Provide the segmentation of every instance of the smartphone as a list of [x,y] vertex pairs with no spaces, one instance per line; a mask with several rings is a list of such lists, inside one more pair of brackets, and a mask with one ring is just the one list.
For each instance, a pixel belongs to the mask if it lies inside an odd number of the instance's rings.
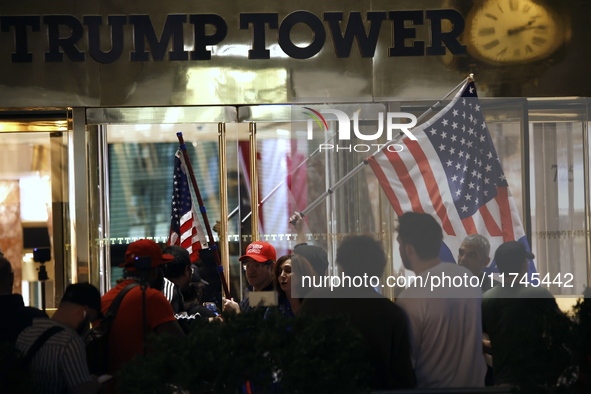
[[219,311],[215,303],[213,302],[204,302],[203,305],[204,306],[209,310],[215,313],[215,317],[219,315]]

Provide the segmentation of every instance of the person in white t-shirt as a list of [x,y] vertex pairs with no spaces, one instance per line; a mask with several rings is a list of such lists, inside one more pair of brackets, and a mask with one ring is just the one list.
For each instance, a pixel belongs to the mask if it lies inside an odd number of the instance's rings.
[[409,285],[399,296],[397,303],[405,312],[409,321],[413,363],[417,381],[417,388],[484,387],[486,368],[482,347],[481,301],[482,293],[479,286],[473,287],[468,279],[473,276],[470,271],[453,263],[442,262],[439,257],[443,236],[441,227],[433,217],[427,214],[409,212],[399,216],[398,239],[401,258],[405,268],[414,271],[417,277],[413,285]]

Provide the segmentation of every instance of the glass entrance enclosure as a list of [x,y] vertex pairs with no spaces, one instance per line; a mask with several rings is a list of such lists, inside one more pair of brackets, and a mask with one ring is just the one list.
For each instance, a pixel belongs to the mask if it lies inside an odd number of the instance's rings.
[[[67,283],[88,280],[106,291],[122,276],[119,266],[129,242],[146,237],[164,245],[169,237],[174,158],[179,145],[176,133],[182,132],[210,224],[218,223],[213,234],[219,248],[232,296],[239,299],[245,284],[238,258],[252,240],[266,240],[276,247],[278,256],[292,252],[297,238],[288,217],[326,195],[306,216],[306,240],[326,249],[332,264],[339,241],[348,234],[371,234],[384,242],[389,264],[384,275],[405,275],[395,240],[396,215],[368,165],[332,193],[325,192],[374,152],[359,148],[344,152],[318,147],[334,138],[338,122],[329,120],[324,134],[318,133],[308,140],[306,121],[293,118],[291,105],[254,105],[250,106],[141,107],[119,108],[77,108],[64,111],[5,112],[0,120],[0,226],[3,230],[0,246],[14,266],[17,280],[15,288],[30,305],[41,306],[40,263],[33,260],[33,248],[51,248],[51,260],[45,262],[49,279],[44,283],[47,307],[54,307]],[[572,274],[572,288],[550,281],[549,289],[557,296],[580,295],[589,282],[590,228],[589,146],[588,139],[590,116],[588,98],[481,99],[482,110],[532,250],[540,277]],[[435,102],[426,100],[384,100],[373,102],[350,102],[334,104],[358,115],[361,130],[376,130],[379,111],[409,112],[418,117]],[[361,146],[364,142],[353,135],[350,145]],[[396,289],[384,289],[384,295],[394,298]]]

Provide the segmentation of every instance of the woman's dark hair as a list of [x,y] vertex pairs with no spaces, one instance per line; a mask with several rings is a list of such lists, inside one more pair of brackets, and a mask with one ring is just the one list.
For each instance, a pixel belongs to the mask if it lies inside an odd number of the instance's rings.
[[279,277],[282,271],[282,266],[286,261],[291,260],[292,270],[292,274],[291,287],[292,295],[296,294],[301,301],[312,288],[303,288],[301,285],[301,276],[307,276],[312,277],[316,276],[316,272],[308,260],[300,254],[293,254],[280,257],[276,262],[274,276],[274,285],[280,299],[287,296],[281,288],[279,284]]
[[281,299],[282,297],[286,297],[286,296],[285,292],[281,289],[279,282],[279,276],[281,275],[282,269],[281,267],[283,263],[289,260],[291,260],[293,254],[290,254],[279,257],[275,264],[273,281],[274,287],[276,291],[278,294],[278,298]]

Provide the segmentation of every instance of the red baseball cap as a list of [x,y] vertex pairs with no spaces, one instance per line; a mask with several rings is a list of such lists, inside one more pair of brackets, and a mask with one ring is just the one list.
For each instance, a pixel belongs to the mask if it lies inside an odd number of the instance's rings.
[[265,262],[269,260],[276,261],[276,253],[275,249],[272,245],[267,242],[261,241],[255,241],[248,245],[246,250],[246,254],[239,258],[240,261],[244,260],[246,257],[250,257],[259,262]]
[[145,239],[141,239],[130,244],[127,249],[125,256],[125,263],[119,265],[119,267],[125,267],[127,271],[135,271],[135,257],[151,257],[151,268],[174,260],[174,256],[167,254],[163,254],[159,245],[152,240]]

